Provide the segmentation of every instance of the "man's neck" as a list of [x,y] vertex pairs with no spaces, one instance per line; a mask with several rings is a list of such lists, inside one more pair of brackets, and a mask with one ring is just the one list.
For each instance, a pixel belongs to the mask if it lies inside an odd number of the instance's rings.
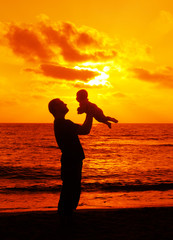
[[62,115],[60,114],[56,115],[55,114],[55,119],[58,120],[64,120],[65,119],[65,115],[63,113]]

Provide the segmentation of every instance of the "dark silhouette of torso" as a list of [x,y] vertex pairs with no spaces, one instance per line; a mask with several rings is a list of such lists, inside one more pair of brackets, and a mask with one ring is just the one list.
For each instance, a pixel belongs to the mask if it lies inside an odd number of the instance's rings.
[[81,144],[78,137],[77,130],[80,125],[76,124],[69,120],[63,119],[55,119],[54,123],[54,127],[55,137],[58,145],[62,153],[61,160],[61,178],[63,182],[60,198],[58,205],[58,211],[60,214],[71,215],[74,209],[76,209],[79,201],[81,189],[81,183],[82,161],[85,157]]
[[85,157],[82,147],[77,134],[77,129],[79,126],[80,125],[76,124],[69,120],[63,119],[59,119],[54,121],[54,130],[57,143],[62,153],[62,159],[67,159],[72,158],[76,160],[83,160]]

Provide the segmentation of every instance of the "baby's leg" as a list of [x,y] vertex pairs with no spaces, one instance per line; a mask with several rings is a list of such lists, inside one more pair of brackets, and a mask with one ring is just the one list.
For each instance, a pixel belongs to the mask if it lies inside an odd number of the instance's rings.
[[110,128],[111,128],[111,123],[109,122],[108,121],[107,117],[103,116],[94,116],[97,121],[100,122],[104,123],[105,124]]
[[118,120],[114,118],[107,116],[107,121],[111,121],[117,123],[118,123]]
[[105,122],[104,122],[110,129],[111,127],[111,123],[107,121]]

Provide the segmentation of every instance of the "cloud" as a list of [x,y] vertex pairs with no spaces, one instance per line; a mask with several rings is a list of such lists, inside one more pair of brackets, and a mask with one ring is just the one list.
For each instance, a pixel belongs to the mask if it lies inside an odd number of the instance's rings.
[[101,84],[95,85],[97,84],[93,85],[92,85],[86,83],[81,81],[77,81],[73,83],[73,85],[75,88],[82,89],[82,88],[89,89],[93,88],[93,87],[94,86],[94,88],[97,88],[98,89],[103,87],[103,85]]
[[39,59],[41,61],[53,61],[53,59],[58,59],[58,60],[63,58],[66,63],[72,62],[78,63],[90,61],[104,61],[112,59],[116,57],[117,53],[115,49],[111,49],[110,47],[105,49],[105,41],[104,37],[95,30],[88,29],[88,33],[85,28],[78,28],[71,23],[63,22],[56,24],[41,22],[37,24],[23,25],[8,24],[8,28],[6,25],[6,34],[4,34],[4,38],[7,40],[7,44],[10,49],[17,55],[23,57],[27,61],[34,61]]
[[5,35],[8,41],[8,45],[12,50],[15,54],[20,56],[27,60],[32,61],[39,59],[42,60],[49,60],[53,56],[53,52],[50,49],[40,37],[31,29],[21,27],[13,25],[11,25],[8,31]]
[[59,66],[48,64],[42,64],[40,67],[40,71],[31,69],[26,69],[26,71],[33,71],[37,73],[40,73],[46,76],[58,79],[70,80],[71,81],[77,80],[81,80],[85,82],[86,82],[95,77],[99,75],[101,75],[97,72],[91,71],[82,69],[82,70],[75,69]]
[[173,68],[169,67],[166,68],[166,69],[159,72],[151,72],[145,69],[141,68],[135,68],[131,70],[135,73],[135,75],[138,79],[154,83],[157,83],[163,86],[173,88]]
[[[102,69],[101,65],[107,62],[114,61],[117,56],[117,51],[111,41],[103,34],[86,26],[78,27],[69,22],[63,22],[51,23],[46,17],[36,24],[18,24],[12,23],[4,24],[3,39],[1,43],[6,45],[16,56],[21,57],[24,61],[24,68],[27,68],[26,71],[44,75],[46,77],[51,77],[57,79],[71,81],[78,80],[85,83],[93,79],[101,74]],[[96,63],[99,68],[100,65],[100,69],[95,69],[94,67]],[[38,69],[35,68],[39,65]],[[80,67],[77,69],[74,67]]]
[[33,98],[37,100],[41,100],[47,98],[45,96],[39,95],[32,95],[32,99]]
[[90,46],[94,45],[92,46],[98,46],[98,42],[93,37],[87,33],[83,32],[82,31],[79,35],[78,33],[78,36],[76,40],[77,45],[83,47]]
[[[44,19],[35,24],[12,24],[8,23],[3,29],[7,29],[3,33],[4,39],[7,47],[12,50],[15,55],[24,59],[24,63],[27,67],[24,66],[25,70],[47,77],[59,80],[58,82],[66,80],[70,84],[74,86],[87,84],[94,87],[103,86],[110,86],[111,83],[107,80],[105,85],[102,80],[108,79],[110,75],[104,76],[104,66],[109,67],[110,71],[119,71],[121,68],[122,73],[133,65],[134,62],[151,61],[151,48],[147,45],[138,43],[138,41],[134,39],[121,43],[116,39],[111,39],[107,36],[91,28],[84,26],[78,27],[69,22],[51,22],[44,15]],[[151,73],[145,74],[140,70],[134,69],[133,72],[144,81],[144,74],[148,80],[151,79]],[[117,70],[114,65],[121,65]],[[44,77],[41,82],[45,81]],[[89,82],[90,80],[95,82]]]
[[121,45],[121,49],[119,55],[121,55],[121,57],[125,59],[125,64],[128,62],[132,63],[133,62],[149,62],[153,61],[152,52],[152,47],[147,44],[141,43],[136,39],[125,40]]
[[59,27],[55,27],[48,25],[42,24],[41,29],[42,34],[46,37],[46,40],[49,44],[59,48],[60,49],[60,53],[66,62],[81,62],[94,61],[92,62],[98,61],[102,61],[109,60],[115,57],[117,54],[115,50],[103,50],[103,39],[97,37],[98,33],[95,37],[93,32],[87,33],[77,29],[75,26],[69,23],[61,23]]
[[126,98],[127,96],[125,94],[118,92],[114,93],[111,95],[117,98]]
[[[72,43],[70,43],[68,39],[70,38],[72,34],[75,34],[69,29],[70,30],[61,31],[53,29],[52,26],[42,26],[42,32],[46,38],[48,45],[52,45],[57,47],[60,49],[60,53],[59,54],[63,57],[65,61],[70,62],[82,62],[87,61],[89,60],[89,56],[86,54],[82,53],[78,50],[75,47]],[[68,34],[68,35],[65,34],[69,33]]]
[[54,78],[64,79],[69,80],[84,80],[82,81],[86,82],[94,77],[99,75],[99,73],[93,71],[85,70],[82,69],[82,70],[73,69],[64,67],[51,65],[46,64],[42,64],[44,65],[41,65],[41,70],[42,70],[44,75],[53,77]]

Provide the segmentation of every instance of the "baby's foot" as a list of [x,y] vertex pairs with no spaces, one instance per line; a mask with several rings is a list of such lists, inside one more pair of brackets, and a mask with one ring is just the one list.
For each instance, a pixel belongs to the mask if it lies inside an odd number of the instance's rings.
[[118,120],[114,118],[110,117],[107,117],[107,120],[110,121],[117,123],[118,123]]
[[111,123],[109,122],[105,123],[107,124],[110,129],[111,127]]
[[118,120],[114,118],[113,118],[110,120],[116,123],[118,123]]
[[118,120],[116,118],[114,122],[117,123],[118,123]]

